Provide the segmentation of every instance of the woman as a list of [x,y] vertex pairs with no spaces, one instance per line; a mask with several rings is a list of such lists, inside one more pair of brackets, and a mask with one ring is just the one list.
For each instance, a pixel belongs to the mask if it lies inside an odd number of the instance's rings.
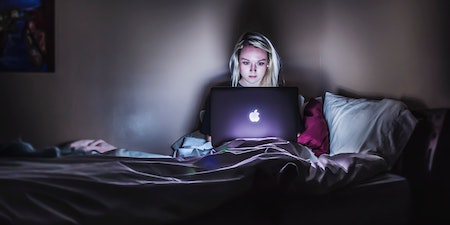
[[231,83],[233,87],[240,86],[246,87],[253,86],[278,86],[278,75],[281,67],[280,58],[274,47],[268,38],[260,33],[252,32],[248,32],[241,36],[235,46],[232,56],[230,57],[229,66],[231,73]]
[[[231,72],[231,87],[278,87],[278,77],[281,66],[279,55],[271,42],[267,37],[262,34],[255,32],[247,32],[240,36],[235,46],[229,62],[229,68]],[[200,132],[205,135],[207,141],[211,141],[210,130],[210,120],[209,97],[206,102],[205,111],[202,121]]]

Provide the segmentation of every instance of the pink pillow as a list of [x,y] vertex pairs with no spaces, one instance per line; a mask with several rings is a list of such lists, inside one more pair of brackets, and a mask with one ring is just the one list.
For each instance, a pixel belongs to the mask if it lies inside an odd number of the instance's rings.
[[329,133],[328,126],[323,113],[323,102],[313,98],[309,100],[304,109],[304,122],[305,128],[304,132],[299,135],[297,141],[301,144],[306,146],[310,148],[317,157],[323,154],[329,154]]

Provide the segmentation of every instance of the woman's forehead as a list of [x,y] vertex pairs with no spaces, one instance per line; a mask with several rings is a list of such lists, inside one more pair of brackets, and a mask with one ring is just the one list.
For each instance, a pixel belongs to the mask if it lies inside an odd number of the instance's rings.
[[250,60],[267,60],[268,56],[267,52],[264,50],[263,49],[248,45],[243,48],[240,53],[240,58],[242,58]]

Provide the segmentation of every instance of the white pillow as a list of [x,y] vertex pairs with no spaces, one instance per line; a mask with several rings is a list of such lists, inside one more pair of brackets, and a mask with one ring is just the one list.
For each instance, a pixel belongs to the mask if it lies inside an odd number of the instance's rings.
[[401,101],[389,99],[375,100],[370,100],[362,98],[352,98],[341,96],[327,92],[325,94],[323,110],[329,128],[330,136],[330,155],[342,153],[367,153],[379,155],[383,157],[391,168],[396,161],[403,150],[411,135],[415,127],[417,120],[408,109],[406,105]]

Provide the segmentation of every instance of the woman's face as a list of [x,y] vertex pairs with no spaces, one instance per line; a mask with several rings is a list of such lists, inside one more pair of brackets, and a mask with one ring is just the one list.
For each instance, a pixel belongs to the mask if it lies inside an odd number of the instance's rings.
[[268,58],[267,53],[265,50],[252,46],[245,46],[241,51],[239,58],[239,69],[241,77],[239,81],[240,84],[245,87],[256,86],[260,86],[261,81],[265,74],[267,69],[268,63]]

